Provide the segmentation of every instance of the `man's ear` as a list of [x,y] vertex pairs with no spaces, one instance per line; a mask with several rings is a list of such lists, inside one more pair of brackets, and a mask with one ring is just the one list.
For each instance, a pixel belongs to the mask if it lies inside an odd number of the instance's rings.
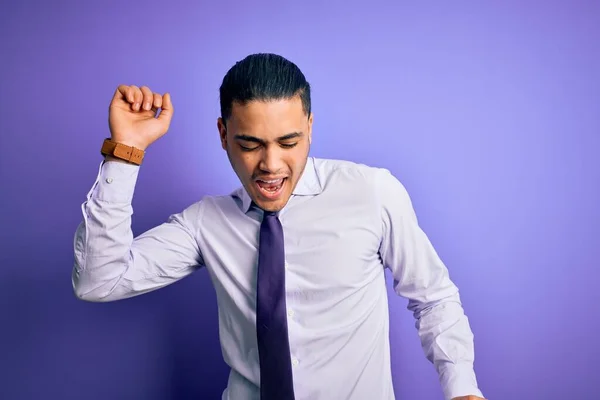
[[312,142],[312,132],[313,118],[313,114],[311,111],[308,121],[308,136],[309,144],[313,143]]
[[217,126],[219,133],[221,144],[223,149],[226,150],[227,148],[227,129],[224,121],[220,116],[217,121]]

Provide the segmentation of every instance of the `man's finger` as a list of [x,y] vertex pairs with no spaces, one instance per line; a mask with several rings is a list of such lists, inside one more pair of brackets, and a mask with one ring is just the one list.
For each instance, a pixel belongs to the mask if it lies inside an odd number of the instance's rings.
[[141,102],[142,108],[147,111],[149,111],[152,107],[153,102],[154,100],[154,96],[152,92],[149,87],[145,86],[141,86],[141,93],[142,91],[143,98]]
[[137,112],[140,108],[143,99],[143,95],[141,90],[140,89],[140,88],[135,85],[130,85],[129,87],[129,91],[133,99],[132,104],[132,109]]
[[153,104],[154,108],[158,109],[162,107],[162,99],[163,99],[161,95],[157,93],[154,93],[153,96]]
[[124,100],[124,101],[129,103],[133,103],[134,98],[133,97],[131,89],[130,91],[130,86],[126,85],[119,85],[115,91],[112,101]]
[[165,93],[162,97],[162,108],[160,113],[158,117],[159,120],[169,123],[172,117],[173,113],[173,106],[171,100],[170,94],[169,93]]

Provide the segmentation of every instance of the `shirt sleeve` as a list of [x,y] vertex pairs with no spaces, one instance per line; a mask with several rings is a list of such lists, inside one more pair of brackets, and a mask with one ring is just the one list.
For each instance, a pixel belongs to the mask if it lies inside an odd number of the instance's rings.
[[197,222],[200,217],[201,208],[199,202],[179,213],[171,215],[166,222],[134,238],[131,227],[132,201],[140,166],[110,161],[102,161],[98,175],[81,208],[83,216],[83,220],[76,229],[74,240],[74,266],[72,272],[72,283],[76,296],[83,300],[98,302],[112,301],[136,296],[168,285],[188,275],[203,264],[201,253],[196,238],[194,226],[198,226]]
[[468,395],[483,396],[479,389],[474,370],[474,337],[461,303],[458,289],[449,276],[448,270],[437,254],[430,241],[419,225],[411,200],[404,186],[388,171],[381,169],[377,184],[377,190],[381,203],[383,230],[383,238],[380,251],[384,265],[391,270],[394,280],[394,289],[397,294],[408,299],[408,307],[413,313],[423,350],[428,360],[434,364],[446,399]]

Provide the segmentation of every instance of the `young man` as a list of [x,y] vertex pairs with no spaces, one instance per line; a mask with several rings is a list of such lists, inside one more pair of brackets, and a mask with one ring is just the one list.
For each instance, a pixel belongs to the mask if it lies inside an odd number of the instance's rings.
[[75,235],[73,286],[78,298],[89,301],[112,301],[139,295],[168,285],[206,266],[218,297],[221,340],[224,358],[232,370],[222,399],[394,400],[390,362],[388,305],[383,268],[392,270],[395,292],[409,299],[426,356],[436,367],[446,399],[481,399],[473,367],[474,353],[473,336],[460,302],[458,290],[450,279],[447,270],[418,224],[407,190],[387,170],[346,162],[309,157],[313,121],[309,83],[295,64],[276,54],[253,54],[229,69],[220,88],[221,116],[217,122],[221,143],[243,187],[226,196],[207,196],[156,227],[134,238],[131,231],[132,197],[145,149],[167,132],[174,111],[170,95],[154,93],[147,87],[119,86],[108,111],[111,138],[102,144],[103,161],[97,179],[82,208],[84,218]]

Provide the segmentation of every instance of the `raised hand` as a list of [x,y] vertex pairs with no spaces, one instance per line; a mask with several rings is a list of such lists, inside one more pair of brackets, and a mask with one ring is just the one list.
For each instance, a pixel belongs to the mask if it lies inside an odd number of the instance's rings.
[[[145,150],[148,146],[161,137],[168,131],[173,113],[173,107],[169,92],[162,95],[152,92],[146,85],[139,88],[135,86],[120,85],[115,92],[109,108],[109,126],[112,140],[119,143]],[[160,112],[157,118],[157,112],[160,108]]]

